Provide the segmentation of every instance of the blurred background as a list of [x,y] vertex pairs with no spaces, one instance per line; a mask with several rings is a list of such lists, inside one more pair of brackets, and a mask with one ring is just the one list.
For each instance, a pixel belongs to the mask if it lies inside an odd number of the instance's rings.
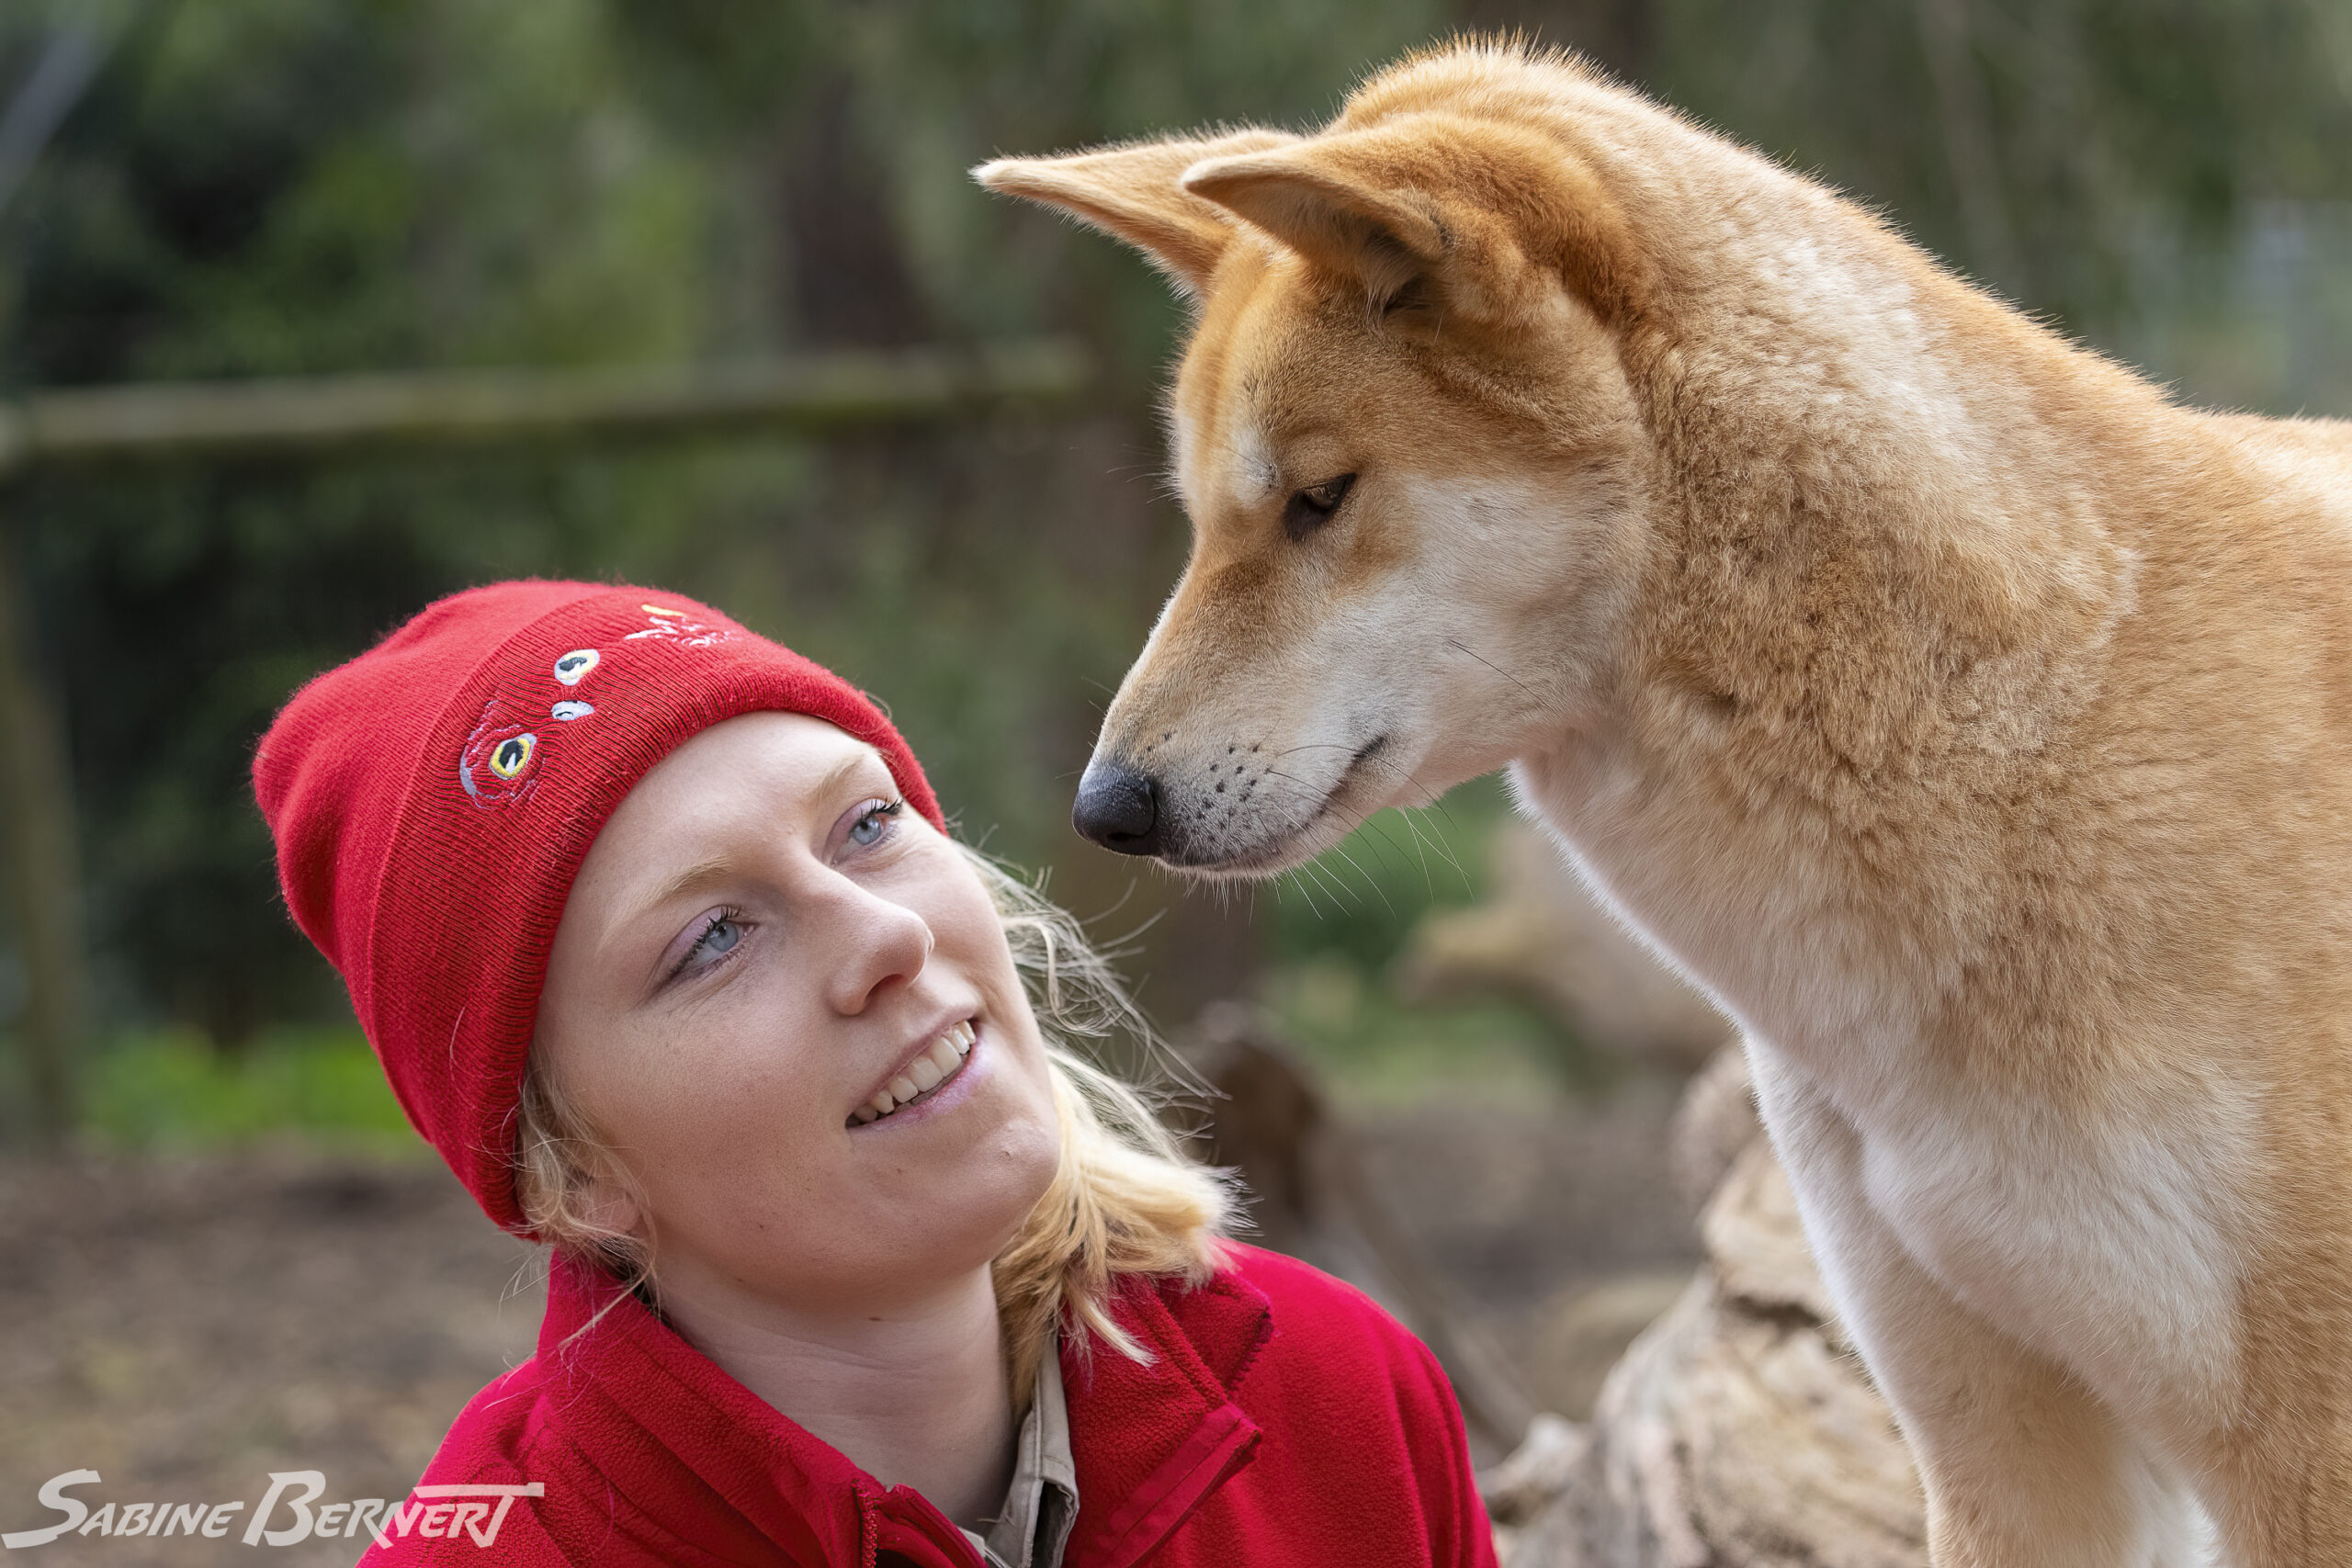
[[[965,171],[980,160],[1226,120],[1311,128],[1367,69],[1457,28],[1513,29],[1579,51],[1705,121],[1844,188],[2007,299],[2202,401],[2276,413],[2352,413],[2352,0],[9,0],[0,10],[0,826],[9,879],[0,951],[0,1520],[39,1522],[29,1491],[61,1468],[238,1480],[300,1459],[404,1487],[466,1394],[529,1343],[534,1303],[496,1301],[514,1257],[419,1159],[326,967],[284,918],[245,771],[254,742],[289,690],[452,588],[521,573],[641,580],[708,599],[884,697],[968,837],[1029,869],[1116,946],[1159,1024],[1216,1071],[1264,1052],[1320,1107],[1295,1122],[1347,1129],[1337,1199],[1296,1198],[1315,1247],[1461,1323],[1465,1357],[1556,1408],[1589,1399],[1590,1366],[1655,1308],[1694,1254],[1660,1146],[1675,1089],[1721,1032],[1566,887],[1491,780],[1367,827],[1322,863],[1261,889],[1199,892],[1080,843],[1066,818],[1099,714],[1182,562],[1185,522],[1167,496],[1155,400],[1182,322],[1156,274],[1118,246],[977,190]],[[214,380],[470,369],[693,378],[876,351],[963,366],[1040,339],[1054,369],[1008,391],[784,418],[673,419],[658,432],[536,423],[525,438],[141,445],[121,404],[64,394],[137,388],[200,423]]]

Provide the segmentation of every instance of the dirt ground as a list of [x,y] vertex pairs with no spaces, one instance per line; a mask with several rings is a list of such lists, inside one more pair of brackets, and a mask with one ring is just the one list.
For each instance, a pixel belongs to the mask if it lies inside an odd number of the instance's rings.
[[[460,1406],[485,1382],[532,1351],[541,1291],[529,1252],[495,1231],[437,1164],[284,1149],[228,1155],[0,1162],[0,1530],[28,1530],[59,1520],[34,1495],[47,1478],[85,1468],[103,1478],[74,1494],[95,1505],[243,1503],[220,1539],[69,1537],[38,1549],[29,1564],[197,1564],[265,1560],[320,1564],[353,1562],[365,1542],[353,1539],[247,1548],[239,1538],[276,1471],[319,1470],[327,1480],[322,1502],[402,1496]],[[1353,1116],[1374,1181],[1458,1296],[1550,1405],[1577,1404],[1645,1302],[1690,1266],[1696,1247],[1664,1168],[1668,1087],[1635,1083],[1594,1107],[1560,1096],[1447,1094]]]

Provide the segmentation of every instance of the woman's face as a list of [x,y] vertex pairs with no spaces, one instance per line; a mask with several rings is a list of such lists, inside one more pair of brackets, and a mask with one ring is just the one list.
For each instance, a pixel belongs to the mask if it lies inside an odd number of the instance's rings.
[[792,1307],[828,1313],[881,1306],[981,1268],[1009,1242],[1051,1179],[1059,1147],[1043,1045],[987,889],[953,844],[908,807],[876,750],[818,718],[761,712],[715,725],[670,754],[635,786],[596,838],[569,896],[552,952],[537,1038],[541,1065],[636,1178],[646,1213],[613,1192],[605,1217],[623,1228],[650,1228],[664,1282],[699,1278]]

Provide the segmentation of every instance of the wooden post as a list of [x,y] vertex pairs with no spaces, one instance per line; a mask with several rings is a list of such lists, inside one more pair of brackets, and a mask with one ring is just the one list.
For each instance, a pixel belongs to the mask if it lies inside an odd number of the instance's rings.
[[69,1136],[77,1117],[77,1069],[89,1030],[90,995],[84,935],[76,822],[66,746],[58,714],[37,675],[28,609],[11,539],[0,529],[0,875],[6,878],[6,903],[28,979],[28,996],[19,1037],[33,1108],[35,1138],[51,1147]]

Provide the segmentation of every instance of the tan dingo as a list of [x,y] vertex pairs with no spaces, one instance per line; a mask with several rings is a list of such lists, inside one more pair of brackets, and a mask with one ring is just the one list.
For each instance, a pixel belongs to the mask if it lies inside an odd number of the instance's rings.
[[1319,134],[1247,132],[986,165],[986,185],[1057,206],[1145,249],[1199,305],[1170,411],[1177,473],[1196,535],[1187,571],[1107,716],[1077,812],[1090,837],[1205,874],[1263,874],[1315,855],[1368,813],[1502,765],[1594,886],[1743,1025],[1765,1112],[1832,1291],[1925,1472],[1938,1568],[2352,1565],[2352,426],[2199,414],[1954,278],[1855,205],[1563,60],[1464,45],[1411,60],[1369,81]]

